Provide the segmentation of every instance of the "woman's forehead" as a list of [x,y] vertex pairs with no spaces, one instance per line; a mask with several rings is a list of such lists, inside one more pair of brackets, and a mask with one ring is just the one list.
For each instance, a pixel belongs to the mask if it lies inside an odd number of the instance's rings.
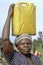
[[30,40],[25,38],[26,39],[21,39],[19,43],[27,42],[31,43],[31,41]]

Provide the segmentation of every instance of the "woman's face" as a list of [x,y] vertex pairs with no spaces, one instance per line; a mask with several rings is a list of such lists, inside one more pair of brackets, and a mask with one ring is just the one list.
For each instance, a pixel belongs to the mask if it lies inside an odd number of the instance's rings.
[[23,54],[28,54],[29,53],[31,49],[32,43],[30,40],[26,39],[22,39],[19,43],[17,47],[19,51]]

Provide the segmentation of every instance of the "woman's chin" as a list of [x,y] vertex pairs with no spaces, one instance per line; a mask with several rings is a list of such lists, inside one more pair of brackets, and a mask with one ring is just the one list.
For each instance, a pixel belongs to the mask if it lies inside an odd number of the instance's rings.
[[24,54],[28,54],[30,52],[26,51],[24,52],[22,53]]

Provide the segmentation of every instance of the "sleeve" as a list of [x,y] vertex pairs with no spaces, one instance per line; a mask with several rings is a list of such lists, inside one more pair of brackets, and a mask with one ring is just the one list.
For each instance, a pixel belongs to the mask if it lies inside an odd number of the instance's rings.
[[42,63],[40,59],[38,57],[37,59],[37,65],[42,65]]
[[2,50],[3,54],[3,55],[8,64],[12,64],[11,63],[13,59],[13,57],[16,52],[14,49],[13,49],[11,53],[6,55],[5,55],[3,51]]
[[39,59],[38,61],[38,65],[42,65],[42,63]]

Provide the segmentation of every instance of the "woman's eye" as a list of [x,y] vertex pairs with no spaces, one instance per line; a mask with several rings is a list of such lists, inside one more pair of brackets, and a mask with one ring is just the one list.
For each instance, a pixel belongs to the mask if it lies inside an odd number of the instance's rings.
[[26,43],[21,43],[21,45],[24,45]]
[[32,44],[30,43],[26,43],[30,45]]

